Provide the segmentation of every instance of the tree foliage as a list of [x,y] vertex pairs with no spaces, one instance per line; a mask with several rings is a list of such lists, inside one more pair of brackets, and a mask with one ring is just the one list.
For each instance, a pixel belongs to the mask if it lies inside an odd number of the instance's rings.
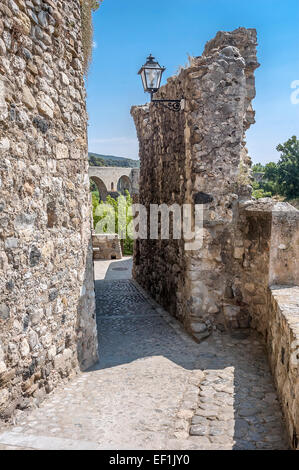
[[129,158],[113,156],[103,155],[101,155],[89,152],[88,157],[89,155],[89,163],[91,166],[110,167],[117,167],[134,168],[138,168],[140,164],[139,160],[134,160]]
[[264,197],[269,197],[277,195],[284,196],[287,200],[299,198],[299,140],[294,136],[286,142],[277,146],[277,150],[282,153],[278,162],[278,163],[271,162],[264,165],[259,163],[253,166],[253,172],[258,173],[263,173],[263,177],[261,181],[253,183],[253,196],[257,198]]
[[254,165],[253,164],[252,171],[255,173],[260,173],[264,172],[264,166],[260,163],[258,163]]
[[96,157],[93,155],[89,155],[89,165],[92,166],[105,167],[110,165],[106,165],[106,163],[104,159]]
[[277,146],[277,150],[282,153],[279,161],[277,165],[278,170],[277,173],[277,180],[282,194],[289,199],[299,197],[299,140],[294,136],[286,142]]
[[93,180],[90,180],[90,192],[93,194],[99,199],[99,192],[98,188],[96,184]]
[[272,197],[273,195],[273,193],[262,188],[261,187],[261,183],[255,182],[252,183],[253,191],[252,195],[257,199],[268,197]]
[[[103,233],[109,233],[108,228],[112,223],[113,229],[113,233],[118,233],[122,235],[124,254],[129,255],[133,254],[133,249],[132,224],[133,217],[132,212],[132,199],[128,191],[126,191],[125,196],[121,195],[116,199],[115,199],[108,195],[105,202],[103,201],[100,202],[96,193],[92,193],[93,218],[94,224],[94,229],[96,229],[99,222],[103,221],[107,222],[103,229]],[[119,206],[123,207],[125,212],[124,217],[119,213]]]

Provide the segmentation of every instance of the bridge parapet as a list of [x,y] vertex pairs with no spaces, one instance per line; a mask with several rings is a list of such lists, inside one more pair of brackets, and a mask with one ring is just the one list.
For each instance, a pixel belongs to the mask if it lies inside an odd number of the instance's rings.
[[108,194],[117,192],[124,193],[125,190],[128,190],[131,195],[135,195],[139,193],[139,180],[140,172],[139,168],[111,167],[103,167],[89,166],[89,176],[95,183],[98,187],[101,199],[105,200]]

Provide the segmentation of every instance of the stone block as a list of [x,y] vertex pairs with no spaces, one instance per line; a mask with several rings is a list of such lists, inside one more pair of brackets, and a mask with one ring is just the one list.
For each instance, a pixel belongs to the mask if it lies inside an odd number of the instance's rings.
[[28,108],[32,109],[36,108],[36,101],[33,96],[30,90],[26,85],[23,89],[23,101]]
[[61,159],[68,159],[69,157],[69,150],[67,146],[65,144],[59,143],[56,147],[56,158],[60,160]]

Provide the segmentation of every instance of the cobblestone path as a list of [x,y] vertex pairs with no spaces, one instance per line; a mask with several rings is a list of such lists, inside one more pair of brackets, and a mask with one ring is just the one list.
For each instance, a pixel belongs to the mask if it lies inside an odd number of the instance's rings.
[[44,401],[40,407],[19,417],[16,425],[0,433],[0,448],[68,449],[288,449],[280,408],[267,363],[264,346],[254,332],[238,331],[231,335],[215,335],[198,346],[181,328],[179,324],[154,303],[133,281],[129,280],[130,261],[124,260],[107,264],[99,264],[96,268],[96,275],[102,279],[96,280],[97,313],[100,341],[100,363],[91,370],[75,378],[65,387],[56,391]]

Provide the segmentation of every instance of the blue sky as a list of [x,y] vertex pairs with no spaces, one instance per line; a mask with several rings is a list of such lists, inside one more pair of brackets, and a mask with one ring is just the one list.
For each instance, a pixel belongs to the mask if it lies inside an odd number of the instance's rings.
[[253,104],[256,111],[256,123],[247,133],[247,142],[250,155],[254,162],[278,161],[279,154],[275,149],[278,143],[284,142],[292,135],[298,135],[299,105],[291,104],[291,83],[295,80],[299,80],[299,0],[177,0],[153,0],[149,2],[138,0],[104,0],[102,6],[94,15],[94,42],[93,59],[87,82],[89,122],[89,150],[98,153],[138,158],[138,145],[134,124],[130,114],[130,106],[147,102],[149,97],[143,93],[140,77],[136,74],[150,52],[167,68],[164,76],[164,81],[176,72],[179,66],[187,64],[187,55],[196,56],[201,55],[206,42],[215,36],[218,30],[230,31],[240,26],[257,28],[258,34],[258,59],[262,66],[256,71],[257,96]]

